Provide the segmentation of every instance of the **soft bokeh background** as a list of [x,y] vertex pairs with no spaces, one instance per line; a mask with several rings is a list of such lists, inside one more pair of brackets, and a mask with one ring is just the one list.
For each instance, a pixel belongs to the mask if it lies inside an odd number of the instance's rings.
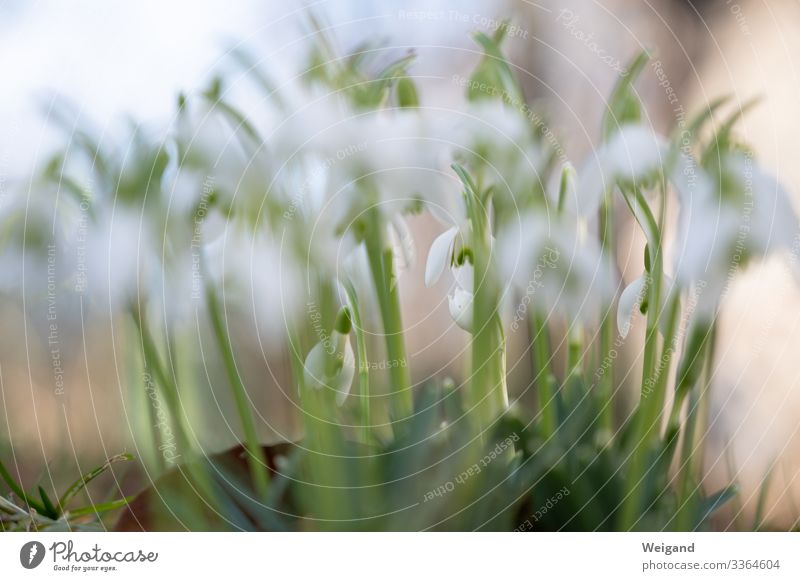
[[[800,52],[800,4],[789,0],[739,0],[735,2],[542,0],[363,2],[338,0],[308,4],[328,22],[345,50],[371,37],[403,50],[415,46],[420,59],[413,69],[426,104],[447,103],[460,91],[452,75],[467,75],[478,55],[467,33],[511,16],[520,29],[506,45],[530,98],[549,110],[571,158],[580,159],[597,138],[603,103],[617,76],[608,59],[623,63],[644,46],[654,49],[663,72],[648,67],[639,85],[655,126],[666,132],[684,110],[686,116],[719,94],[731,93],[736,105],[760,94],[763,102],[745,119],[744,132],[765,165],[786,183],[800,209],[800,166],[798,156],[800,74],[793,57]],[[54,102],[66,99],[74,104],[79,119],[111,134],[129,117],[146,122],[154,134],[168,126],[178,92],[196,90],[225,62],[224,53],[241,42],[268,66],[289,68],[306,53],[300,50],[308,32],[301,2],[72,2],[15,0],[0,2],[0,59],[4,86],[0,94],[0,207],[9,189],[38,168],[63,136],[53,131],[46,118]],[[800,343],[800,291],[784,264],[776,262],[750,269],[735,282],[726,301],[705,457],[710,479],[721,484],[733,477],[742,483],[742,510],[751,513],[762,478],[774,463],[767,518],[780,528],[796,524],[800,499],[799,378],[797,354]],[[10,300],[0,306],[0,405],[0,452],[27,479],[72,477],[113,453],[131,448],[130,427],[119,328],[112,319],[83,329],[79,313],[68,324],[75,325],[75,343],[63,346],[65,395],[56,396],[45,338],[26,306]],[[443,285],[425,290],[421,278],[426,249],[442,226],[423,215],[413,221],[420,261],[402,280],[411,364],[415,381],[439,372],[458,375],[466,336],[449,322]],[[265,364],[255,347],[251,358],[241,356],[250,391],[263,416],[262,435],[265,440],[298,437],[286,375],[285,354],[277,353]],[[198,437],[209,450],[224,449],[238,438],[224,422],[210,420]],[[641,242],[629,227],[621,242],[622,270],[632,276],[641,271]],[[508,363],[514,379],[527,373],[519,345],[512,345]],[[200,392],[194,401],[223,410],[230,403]],[[636,365],[636,348],[627,353],[630,365]]]

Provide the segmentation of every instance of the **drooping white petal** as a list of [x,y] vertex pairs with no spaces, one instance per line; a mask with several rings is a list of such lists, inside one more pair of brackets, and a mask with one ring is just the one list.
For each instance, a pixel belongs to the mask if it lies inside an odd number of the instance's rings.
[[450,260],[453,244],[458,233],[458,228],[453,227],[442,234],[435,239],[430,248],[426,264],[425,281],[425,285],[429,287],[436,283]]
[[448,297],[450,315],[459,327],[468,332],[472,333],[473,321],[473,301],[474,297],[472,293],[461,288],[456,288],[453,294]]
[[[326,351],[326,342],[318,342],[309,353],[304,363],[304,378],[305,386],[316,389],[331,389],[335,391],[337,404],[342,405],[349,394],[355,374],[355,358],[349,336],[343,336],[334,330],[329,339],[331,347],[327,347]],[[336,359],[335,371],[331,374],[326,373],[332,356]]]
[[410,269],[413,265],[416,259],[416,251],[412,234],[404,218],[399,214],[394,214],[390,216],[389,227],[389,236],[392,247],[395,262],[398,272]]
[[617,316],[617,326],[619,334],[623,338],[627,337],[631,326],[631,322],[634,309],[640,308],[644,298],[644,292],[646,288],[646,280],[643,275],[633,281],[624,289],[619,298]]

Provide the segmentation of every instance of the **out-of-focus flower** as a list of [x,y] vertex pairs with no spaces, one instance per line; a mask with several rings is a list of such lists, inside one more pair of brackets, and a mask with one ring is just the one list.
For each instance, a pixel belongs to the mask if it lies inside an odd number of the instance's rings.
[[654,132],[652,128],[639,124],[626,124],[613,134],[608,141],[595,150],[584,163],[580,169],[576,195],[567,197],[565,209],[572,214],[593,217],[599,209],[604,193],[617,185],[641,188],[652,185],[669,161],[669,149],[666,141]]
[[[643,274],[628,285],[620,295],[618,303],[617,320],[617,326],[619,334],[623,338],[627,337],[631,327],[633,315],[636,310],[644,311],[649,308],[647,302],[650,280],[647,274]],[[670,296],[675,289],[674,281],[671,277],[664,275],[660,292],[660,309],[659,325],[663,332],[668,325],[668,317],[664,310]]]
[[332,389],[336,394],[336,400],[339,405],[343,404],[349,393],[355,374],[355,358],[349,335],[351,328],[349,314],[345,308],[337,319],[334,330],[314,346],[307,356],[304,366],[304,380],[306,388],[321,389]]
[[[354,111],[335,99],[335,95],[326,95],[293,112],[277,131],[271,143],[278,156],[287,161],[279,166],[278,179],[289,178],[282,186],[289,188],[292,181],[296,182],[298,167],[323,167],[327,184],[326,201],[336,198],[336,204],[345,210],[348,217],[354,217],[374,205],[386,216],[396,215],[418,206],[420,200],[435,198],[451,178],[446,175],[446,144],[439,140],[428,117],[421,111],[404,109],[365,111]],[[301,182],[308,181],[300,168]],[[316,123],[310,125],[310,119],[317,119]]]
[[683,176],[678,189],[681,200],[675,270],[677,280],[683,287],[702,281],[703,291],[698,304],[698,314],[710,317],[716,310],[718,301],[733,274],[750,262],[791,247],[798,232],[798,218],[782,185],[757,165],[749,154],[728,151],[714,161],[713,167],[705,170],[695,166],[690,177]]
[[500,235],[497,255],[498,269],[503,279],[527,297],[526,304],[531,304],[538,312],[546,314],[553,312],[568,320],[594,321],[610,303],[613,296],[614,286],[610,266],[595,241],[581,234],[573,217],[562,215],[548,215],[532,210],[521,216],[518,223],[509,223]]
[[86,292],[90,304],[102,314],[108,315],[130,307],[137,299],[144,298],[149,290],[148,282],[158,270],[160,265],[159,254],[155,249],[153,232],[149,228],[147,221],[143,221],[141,216],[122,208],[96,208],[98,213],[86,233],[84,254],[85,258]]
[[230,206],[236,198],[240,204],[256,208],[265,196],[270,182],[271,168],[270,159],[264,147],[253,134],[249,133],[245,120],[237,121],[233,114],[226,110],[227,105],[209,95],[198,95],[182,102],[175,120],[171,137],[165,145],[168,156],[168,164],[162,175],[161,184],[162,194],[172,213],[186,215],[194,212],[199,204],[209,199],[212,194],[218,196],[225,206]]
[[252,320],[258,333],[272,344],[276,344],[285,339],[287,329],[296,319],[304,302],[304,271],[289,252],[283,251],[279,243],[262,230],[258,231],[232,223],[223,236],[207,245],[204,250],[204,266],[216,289],[220,289],[227,305]]
[[498,100],[481,100],[469,104],[465,114],[453,128],[449,137],[456,143],[453,153],[457,159],[461,159],[485,184],[493,188],[495,208],[500,211],[508,207],[507,215],[514,215],[531,203],[536,192],[544,191],[544,173],[549,155],[549,148],[536,137],[531,120],[525,118],[522,112],[511,107]]

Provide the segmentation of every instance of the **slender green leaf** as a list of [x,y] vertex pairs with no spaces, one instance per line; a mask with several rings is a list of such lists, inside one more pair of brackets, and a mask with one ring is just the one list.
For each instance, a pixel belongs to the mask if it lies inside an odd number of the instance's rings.
[[72,498],[84,488],[92,481],[109,469],[113,463],[132,461],[134,459],[132,455],[123,453],[114,456],[110,458],[103,464],[92,470],[75,481],[64,493],[58,501],[59,507],[63,512],[68,502]]

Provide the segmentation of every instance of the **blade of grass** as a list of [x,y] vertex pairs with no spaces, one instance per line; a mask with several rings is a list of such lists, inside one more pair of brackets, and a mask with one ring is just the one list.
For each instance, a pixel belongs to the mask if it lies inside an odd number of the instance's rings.
[[226,332],[219,303],[214,289],[209,285],[206,289],[206,299],[213,331],[222,356],[224,365],[244,434],[249,466],[254,483],[255,490],[261,499],[267,498],[269,476],[267,470],[267,464],[258,437],[253,417],[249,407],[250,400],[238,370],[229,336]]
[[134,457],[129,454],[119,454],[110,458],[103,464],[99,466],[77,479],[62,495],[58,501],[59,508],[64,511],[66,506],[69,501],[92,481],[98,477],[111,467],[113,463],[133,461]]
[[82,507],[68,512],[67,515],[72,518],[79,518],[84,516],[95,515],[99,516],[104,513],[112,511],[126,506],[136,497],[133,495],[113,501]]
[[40,513],[45,513],[46,509],[43,505],[29,497],[22,488],[13,478],[4,465],[0,460],[0,476],[6,483],[14,494],[26,503],[29,507],[34,509]]

